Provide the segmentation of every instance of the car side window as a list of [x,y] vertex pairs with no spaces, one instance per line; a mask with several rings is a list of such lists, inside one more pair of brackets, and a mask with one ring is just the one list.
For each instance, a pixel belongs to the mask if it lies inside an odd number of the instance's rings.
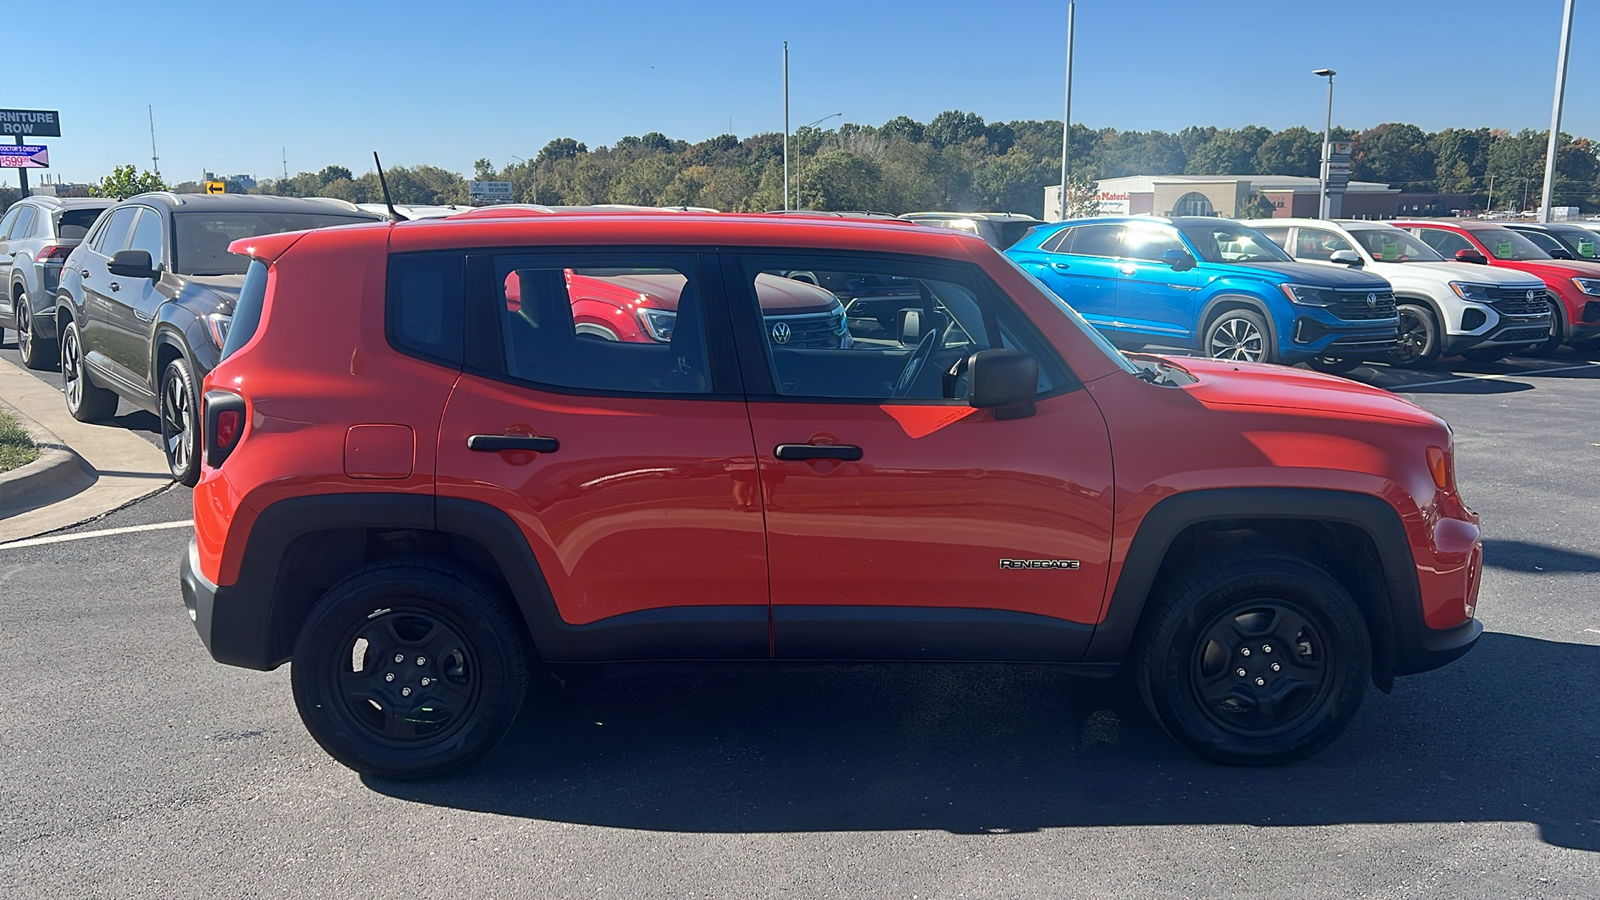
[[123,207],[114,211],[101,234],[96,250],[108,258],[126,247],[136,217],[140,210],[136,207]]
[[149,253],[153,265],[160,265],[164,262],[163,247],[163,230],[161,216],[153,210],[145,209],[140,214],[127,249],[144,250]]
[[0,220],[0,240],[7,239],[21,212],[24,207],[18,205],[12,207]]
[[1108,258],[1118,258],[1124,256],[1123,237],[1125,227],[1119,224],[1082,225],[1074,229],[1075,234],[1068,253],[1073,255]]
[[706,327],[705,290],[693,255],[646,252],[581,251],[498,255],[493,258],[493,301],[500,324],[506,376],[554,389],[615,394],[703,394],[712,392]]
[[1040,250],[1044,252],[1061,253],[1067,253],[1074,233],[1080,229],[1076,227],[1069,227],[1062,229],[1052,236],[1046,239],[1040,246]]
[[[404,352],[435,361],[459,366],[463,358],[464,310],[464,258],[458,253],[392,255],[389,262],[386,292],[386,328],[390,344]],[[259,275],[263,293],[265,270],[254,262],[247,271],[246,284]]]
[[968,267],[908,262],[898,259],[759,256],[742,260],[742,292],[731,300],[748,304],[759,314],[762,347],[777,395],[821,400],[932,401],[963,402],[965,395],[964,361],[978,351],[1000,347],[1030,351],[1040,362],[1040,393],[1049,393],[1068,383],[1051,350],[982,273]]
[[1188,249],[1175,230],[1162,226],[1140,225],[1125,227],[1123,234],[1123,256],[1132,259],[1161,262],[1164,253],[1171,250],[1189,253]]
[[1354,251],[1354,246],[1340,234],[1326,229],[1300,227],[1297,231],[1293,256],[1299,259],[1326,261],[1331,259],[1332,253],[1340,251]]
[[7,238],[14,241],[31,237],[36,219],[36,209],[32,206],[24,206],[21,211]]
[[1466,238],[1453,232],[1437,229],[1419,229],[1418,235],[1422,241],[1446,257],[1452,259],[1459,250],[1476,250]]
[[1281,248],[1289,250],[1289,227],[1257,227],[1257,230],[1266,236]]

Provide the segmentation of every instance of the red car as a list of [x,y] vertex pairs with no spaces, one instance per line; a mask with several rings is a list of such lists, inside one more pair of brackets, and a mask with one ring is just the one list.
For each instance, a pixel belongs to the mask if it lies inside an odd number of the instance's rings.
[[1547,354],[1564,342],[1576,344],[1600,337],[1600,262],[1556,259],[1523,234],[1490,221],[1462,220],[1417,220],[1390,223],[1411,231],[1448,259],[1511,269],[1540,277],[1556,299],[1551,304],[1553,318],[1550,338],[1535,353]]
[[[1224,764],[1266,764],[1302,758],[1328,745],[1354,716],[1371,684],[1438,667],[1468,651],[1482,631],[1474,616],[1482,562],[1478,520],[1456,489],[1451,431],[1440,418],[1393,395],[1335,377],[1268,365],[1119,354],[1062,301],[978,238],[946,230],[763,215],[610,215],[403,222],[251,239],[232,246],[252,260],[221,362],[204,382],[204,474],[193,495],[196,535],[180,566],[183,599],[210,654],[227,664],[267,670],[291,661],[294,698],[312,736],[346,766],[387,777],[427,777],[487,753],[518,715],[531,668],[639,661],[790,663],[857,661],[1050,663],[1089,675],[1131,671],[1156,718],[1186,748]],[[780,339],[764,297],[813,295],[812,283],[869,293],[879,307],[847,346],[810,346]],[[667,339],[598,341],[580,331],[574,300],[593,291],[677,292]]]

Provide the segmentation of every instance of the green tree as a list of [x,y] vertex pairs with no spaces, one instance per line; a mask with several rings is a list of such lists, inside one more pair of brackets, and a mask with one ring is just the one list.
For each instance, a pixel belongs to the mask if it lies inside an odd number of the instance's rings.
[[133,165],[116,166],[110,175],[105,176],[99,184],[90,186],[91,196],[114,198],[120,200],[145,192],[165,190],[167,186],[160,176],[147,171],[140,171]]
[[1434,181],[1438,191],[1483,194],[1486,187],[1485,181],[1488,165],[1488,153],[1493,141],[1489,128],[1461,129],[1448,128],[1430,136],[1430,146],[1435,158]]
[[1384,182],[1403,190],[1431,190],[1435,188],[1436,160],[1427,134],[1415,125],[1400,123],[1384,123],[1357,134],[1354,139],[1352,175],[1356,180]]
[[330,165],[319,171],[317,177],[324,185],[341,180],[348,181],[354,181],[354,176],[349,168],[336,165]]
[[898,138],[918,144],[924,140],[925,126],[918,121],[902,115],[890,120],[881,127],[880,131],[890,138]]
[[957,110],[952,110],[939,113],[924,129],[924,139],[936,148],[940,148],[962,144],[972,139],[985,136],[986,128],[984,120],[976,114]]
[[1246,199],[1239,204],[1235,217],[1241,219],[1249,219],[1270,218],[1274,215],[1275,209],[1271,202],[1258,192],[1251,192]]
[[1315,177],[1319,176],[1321,153],[1322,135],[1300,126],[1294,126],[1275,133],[1264,141],[1257,150],[1254,161],[1254,170],[1257,174]]
[[806,169],[800,206],[828,210],[881,210],[884,206],[885,194],[881,167],[873,161],[842,150],[829,150],[817,155]]

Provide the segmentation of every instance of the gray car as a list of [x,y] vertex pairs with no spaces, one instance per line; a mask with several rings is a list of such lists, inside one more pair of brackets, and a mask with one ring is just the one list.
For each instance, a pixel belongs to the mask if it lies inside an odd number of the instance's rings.
[[63,263],[102,212],[116,202],[112,198],[74,199],[39,196],[26,198],[12,205],[0,221],[0,333],[6,328],[16,329],[19,353],[28,368],[42,369],[54,366],[57,352],[54,299]]

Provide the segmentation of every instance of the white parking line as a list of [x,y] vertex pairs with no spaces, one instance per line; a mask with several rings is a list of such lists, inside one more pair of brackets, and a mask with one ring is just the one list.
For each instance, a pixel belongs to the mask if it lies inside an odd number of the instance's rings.
[[193,524],[191,520],[178,521],[114,528],[70,534],[27,539],[0,544],[0,550],[15,549],[133,533],[182,528],[191,528]]
[[1491,374],[1469,374],[1442,380],[1411,385],[1396,385],[1388,390],[1401,393],[1424,388],[1474,380],[1496,380],[1505,378],[1538,376],[1573,371],[1588,370],[1597,368],[1593,363],[1552,369],[1533,369],[1514,372]]

